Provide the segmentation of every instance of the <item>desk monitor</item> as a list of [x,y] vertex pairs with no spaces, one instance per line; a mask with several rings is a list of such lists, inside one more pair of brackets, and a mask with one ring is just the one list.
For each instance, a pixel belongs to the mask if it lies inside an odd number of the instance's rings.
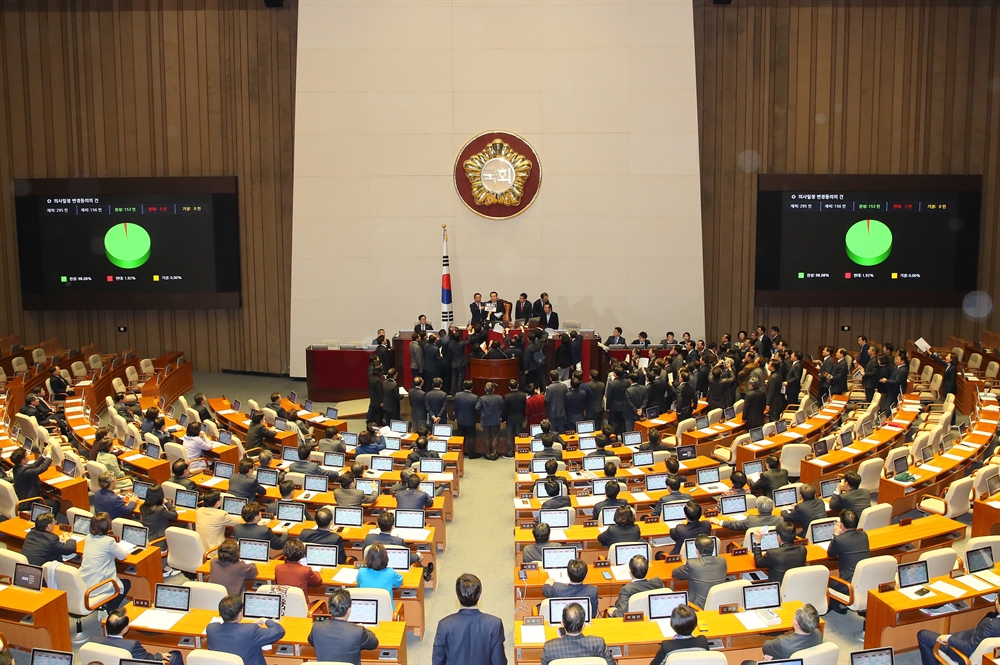
[[779,582],[770,582],[743,587],[743,607],[745,611],[776,608],[781,606],[779,586]]
[[914,562],[897,564],[897,572],[899,580],[900,589],[927,584],[929,580],[927,561],[918,561]]
[[1000,492],[1000,475],[994,474],[987,478],[987,490],[990,496],[993,496]]
[[285,502],[283,501],[278,503],[276,519],[282,522],[287,521],[300,523],[304,521],[305,517],[305,504],[293,502]]
[[332,420],[336,420],[338,417],[338,409],[335,407],[327,407],[325,411],[325,418]]
[[544,448],[541,438],[533,438],[530,443],[530,452],[535,453],[541,452]]
[[395,527],[401,528],[423,529],[425,526],[425,513],[423,510],[405,509],[397,509],[394,514],[395,518]]
[[363,492],[367,495],[374,496],[378,496],[380,493],[380,481],[373,479],[360,479],[360,478],[355,481],[355,488]]
[[134,448],[136,443],[136,439],[133,435],[129,434],[126,438],[124,442],[124,447],[130,450]]
[[542,434],[542,428],[540,424],[532,424],[529,428],[529,435],[532,437],[540,437]]
[[[701,557],[695,545],[695,538],[684,540],[684,551],[686,559],[695,559]],[[712,556],[718,556],[719,550],[719,539],[716,537],[712,537],[713,545]]]
[[399,420],[393,419],[390,423],[390,431],[400,434],[405,434],[409,432],[409,428],[410,422],[403,420]]
[[595,430],[595,424],[593,420],[587,420],[583,421],[576,422],[576,431],[578,435],[587,434],[592,434]]
[[362,524],[363,512],[363,508],[358,508],[334,506],[334,523],[338,526],[345,526],[360,527]]
[[816,457],[820,457],[825,455],[829,452],[828,447],[828,440],[824,438],[817,441],[813,443],[813,452]]
[[656,419],[660,416],[660,412],[659,407],[653,406],[645,408],[645,419],[650,420]]
[[51,513],[52,509],[46,504],[42,502],[36,502],[31,505],[30,521],[34,522],[40,515],[44,514]]
[[437,474],[444,473],[444,460],[439,458],[421,458],[419,461],[419,465],[418,469],[420,473],[432,474]]
[[610,525],[615,523],[615,517],[617,510],[619,506],[614,506],[612,507],[608,507],[602,508],[601,515],[601,523],[605,525]]
[[[534,486],[534,496],[539,499],[545,499],[549,498],[545,486],[546,480],[536,480]],[[567,491],[564,484],[560,483],[560,489],[561,487],[560,495],[565,495]]]
[[452,425],[448,424],[433,424],[432,435],[435,437],[448,438],[452,436]]
[[648,597],[649,609],[649,620],[665,619],[669,619],[674,609],[680,605],[686,605],[688,601],[686,591],[680,592],[666,592],[650,594]]
[[933,451],[930,445],[926,445],[921,448],[921,459],[923,464],[926,464],[932,460],[934,455]]
[[987,546],[966,551],[966,557],[968,568],[967,572],[971,574],[987,570],[992,570],[994,566],[994,562],[992,552],[992,547],[988,545]]
[[276,417],[274,421],[274,428],[279,431],[287,431],[287,422],[285,418],[280,417]]
[[894,474],[898,475],[907,471],[908,467],[908,461],[906,455],[895,458],[893,465],[894,469]]
[[258,469],[256,472],[256,479],[259,484],[266,487],[276,487],[278,483],[279,472],[277,470],[269,469]]
[[314,412],[314,401],[307,399],[303,403],[303,409],[310,412]]
[[687,519],[684,512],[686,501],[675,501],[668,503],[662,504],[661,511],[661,519],[665,522],[673,522]]
[[43,575],[43,567],[20,563],[15,563],[12,581],[14,586],[35,591],[40,591],[42,585]]
[[228,479],[232,476],[235,470],[234,464],[220,461],[216,461],[214,468],[214,476]]
[[183,508],[196,509],[198,501],[199,495],[196,490],[191,490],[177,489],[174,502],[177,507]]
[[800,425],[804,423],[806,419],[806,415],[803,409],[795,412],[794,416],[795,424]]
[[718,466],[715,467],[703,468],[697,470],[697,485],[703,485],[712,484],[720,482],[720,470]]
[[642,442],[642,436],[641,432],[635,431],[629,431],[624,433],[622,439],[623,445],[628,446],[639,446]]
[[376,599],[367,599],[353,598],[350,611],[347,618],[354,623],[359,623],[365,625],[376,625],[379,623],[378,619],[379,601]]
[[596,438],[592,436],[580,436],[578,444],[579,450],[584,451],[596,450],[597,447],[596,442]]
[[232,433],[225,430],[219,431],[218,440],[220,444],[226,445],[230,445],[232,441]]
[[549,458],[532,458],[531,461],[531,468],[530,466],[531,473],[541,475],[545,474],[545,466]]
[[190,597],[191,587],[179,585],[164,584],[156,584],[154,596],[153,607],[157,609],[178,611],[187,613],[190,609]]
[[121,540],[136,546],[138,548],[143,549],[147,546],[148,540],[148,528],[143,526],[136,526],[126,524],[122,526],[122,533]]
[[297,447],[293,446],[283,446],[281,458],[283,462],[295,462],[299,461]]
[[371,459],[371,469],[375,471],[382,471],[384,472],[393,470],[394,462],[393,458],[388,456],[373,456]]
[[861,438],[866,438],[870,437],[873,431],[873,426],[871,420],[866,421],[862,422],[861,429]]
[[398,571],[405,571],[409,570],[410,564],[410,553],[409,549],[391,547],[386,549],[388,557],[388,567]]
[[819,410],[815,403],[809,403],[806,408],[805,411],[807,418],[812,418],[817,414]]
[[243,617],[253,619],[260,618],[278,620],[281,618],[281,608],[282,596],[278,594],[270,594],[250,592],[244,592],[244,602]]
[[556,509],[552,510],[539,510],[538,522],[548,524],[551,529],[564,529],[570,527],[570,518],[568,510]]
[[791,487],[789,488],[780,488],[772,491],[773,502],[775,508],[781,508],[788,506],[795,505],[798,500],[798,493],[796,487]]
[[152,483],[141,481],[135,480],[133,483],[133,491],[136,497],[140,499],[145,500],[148,489],[152,487]]
[[814,522],[810,524],[812,538],[812,542],[815,544],[832,541],[835,535],[835,531],[837,522],[833,521],[827,522]]
[[831,497],[835,492],[840,482],[838,479],[832,479],[828,480],[820,481],[820,496],[825,499]]
[[706,416],[700,416],[696,418],[695,427],[697,429],[703,429],[709,427],[710,423],[709,422],[709,418]]
[[148,442],[145,445],[145,453],[147,457],[154,459],[159,459],[161,455],[161,450],[160,445]]
[[335,567],[339,565],[339,547],[334,545],[306,544],[306,560],[309,566],[330,567]]
[[632,457],[632,464],[634,467],[645,466],[651,466],[654,462],[654,456],[652,451],[641,451],[639,452],[635,452]]
[[[894,652],[892,647],[881,647],[851,652],[850,657],[851,660],[850,665],[894,665]],[[769,665],[774,662],[776,661],[769,661]]]
[[788,431],[788,421],[783,419],[779,419],[775,424],[775,434],[782,434]]
[[780,542],[777,533],[773,530],[761,536],[760,545],[761,550],[764,551],[780,548]]
[[679,461],[694,460],[697,456],[697,446],[692,444],[693,445],[688,445],[678,446],[676,450],[677,458]]
[[341,432],[340,435],[346,447],[353,448],[357,446],[358,437],[358,433],[346,432]]
[[305,491],[327,493],[329,489],[329,477],[322,475],[305,475],[304,480],[304,486],[303,488]]
[[447,440],[441,439],[430,439],[428,442],[427,449],[428,451],[435,452],[439,454],[443,454],[447,453],[447,448],[448,444]]
[[724,410],[724,416],[723,414],[724,419],[728,421],[735,419],[736,415],[735,407],[726,407]]
[[242,404],[240,400],[237,399],[232,402],[232,408],[236,413],[240,413]]
[[748,478],[755,474],[759,474],[763,472],[763,460],[753,460],[742,463],[742,468],[743,472]]
[[[960,440],[964,435],[960,435],[957,439],[950,439],[942,437],[941,441],[940,450],[942,454],[949,451],[953,446],[955,442]],[[965,426],[964,422],[962,426]]]
[[424,481],[419,484],[418,489],[433,498],[436,496],[434,483],[431,481]]
[[591,481],[592,496],[602,497],[606,495],[606,487],[608,483],[617,480],[614,478],[599,478]]
[[739,494],[741,495],[725,496],[721,497],[720,504],[720,511],[723,516],[741,514],[747,511],[746,494]]
[[591,622],[590,603],[588,597],[568,597],[564,598],[549,598],[549,625],[561,625],[563,612],[566,607],[572,604],[578,604],[584,609],[585,615],[585,623]]
[[34,648],[31,651],[31,665],[73,665],[74,654],[71,652]]
[[670,474],[656,474],[654,475],[647,475],[645,479],[646,491],[652,491],[665,490],[667,487],[667,480]]
[[763,431],[764,430],[760,427],[749,429],[749,432],[751,442],[761,442],[764,438]]
[[179,420],[179,425],[183,428],[187,426],[188,422],[188,416],[186,413],[182,413]]
[[588,456],[583,458],[583,469],[587,471],[599,471],[603,470],[605,463],[605,456]]
[[401,450],[401,438],[397,436],[386,436],[385,439],[386,447],[385,445],[385,450],[396,451]]
[[323,466],[341,468],[345,465],[345,454],[338,452],[325,452],[324,457]]
[[569,562],[577,557],[577,549],[574,547],[547,547],[542,549],[543,560],[542,563],[542,568],[547,570],[567,568]]
[[847,430],[839,434],[839,440],[841,448],[850,446],[853,441],[853,431],[850,429]]
[[249,501],[245,498],[241,498],[228,496],[223,498],[222,509],[229,514],[238,516],[241,515],[242,509]]
[[89,516],[77,515],[74,520],[72,530],[73,534],[85,537],[90,535],[90,531],[91,517]]

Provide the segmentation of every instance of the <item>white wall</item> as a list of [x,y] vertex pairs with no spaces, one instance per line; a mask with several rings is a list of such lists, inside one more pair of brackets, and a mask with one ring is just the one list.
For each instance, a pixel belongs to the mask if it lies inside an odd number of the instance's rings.
[[[440,326],[441,224],[448,224],[456,319],[465,322],[473,293],[495,290],[511,301],[523,290],[534,299],[547,290],[561,319],[575,319],[606,334],[621,324],[630,338],[643,328],[656,340],[668,329],[703,335],[705,322],[693,23],[691,0],[608,1],[507,0],[502,2],[300,0],[297,60],[292,274],[291,375],[305,376],[304,347],[324,339],[370,341],[379,326],[391,331],[412,326],[420,312]],[[452,172],[458,151],[471,137],[493,129],[519,134],[535,147],[542,166],[542,185],[533,207],[510,221],[491,221],[472,214],[456,195]]]

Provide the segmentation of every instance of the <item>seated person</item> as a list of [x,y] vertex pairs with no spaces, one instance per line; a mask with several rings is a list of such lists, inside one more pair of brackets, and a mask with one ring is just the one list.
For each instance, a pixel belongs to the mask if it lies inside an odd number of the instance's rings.
[[229,538],[222,543],[217,551],[219,556],[210,559],[209,582],[225,586],[229,595],[241,595],[246,589],[246,581],[255,579],[258,573],[256,564],[243,562],[239,558],[239,548],[237,540]]
[[550,479],[546,480],[544,486],[545,493],[549,498],[540,507],[545,510],[554,509],[567,508],[571,506],[571,500],[569,496],[561,496],[562,485],[554,479]]
[[[403,538],[391,534],[395,523],[393,511],[385,510],[377,518],[378,531],[370,531],[361,545],[362,551],[377,542],[387,545],[402,547],[408,547]],[[423,576],[426,581],[430,581],[434,568],[434,562],[429,562],[423,567],[421,554],[411,550],[410,557],[410,563],[424,568]]]
[[337,505],[347,507],[358,507],[373,503],[379,498],[375,495],[367,494],[364,491],[356,489],[356,483],[354,475],[349,471],[342,474],[339,478],[340,487],[334,490],[333,494]]
[[612,544],[624,542],[636,542],[641,540],[641,535],[640,528],[635,523],[635,514],[630,506],[619,506],[615,513],[615,523],[609,526],[604,532],[599,534],[598,540],[603,547],[610,547]]
[[648,442],[640,445],[638,450],[649,451],[666,451],[670,449],[661,444],[661,434],[658,429],[653,428],[648,431]]
[[696,558],[687,559],[681,566],[674,568],[671,574],[673,580],[688,580],[688,591],[691,604],[704,608],[709,590],[714,586],[725,581],[727,573],[727,560],[722,556],[712,554],[715,547],[715,540],[711,536],[702,534],[695,538],[695,547],[700,555]]
[[419,460],[427,458],[434,459],[440,458],[440,455],[435,451],[428,450],[428,441],[426,437],[418,437],[415,442],[414,448],[409,454],[406,459],[407,466],[419,463]]
[[547,598],[563,598],[586,597],[590,599],[590,613],[593,618],[599,611],[598,588],[594,585],[583,584],[588,572],[588,564],[580,558],[574,558],[567,564],[567,575],[570,580],[569,584],[557,582],[551,578],[547,579],[543,586],[543,595]]
[[[268,541],[272,550],[282,550],[288,540],[288,535],[274,533],[269,527],[260,525],[262,506],[254,500],[244,505],[241,511],[241,516],[244,523],[232,527],[232,537],[237,540],[246,539]],[[272,558],[278,554],[272,552]]]
[[76,553],[77,541],[69,537],[68,533],[63,534],[57,533],[55,528],[56,520],[54,514],[50,512],[40,514],[35,520],[34,528],[28,531],[22,546],[21,553],[28,559],[28,563],[35,566],[41,566],[50,561],[57,561],[62,563],[62,556]]
[[296,490],[296,486],[292,480],[285,479],[279,482],[278,489],[281,498],[266,505],[265,511],[273,515],[277,515],[278,506],[279,502],[289,502],[294,500],[294,495]]
[[180,650],[172,650],[165,654],[148,652],[137,639],[124,639],[125,635],[128,631],[130,621],[125,609],[116,609],[109,614],[105,623],[106,635],[98,635],[90,638],[95,643],[111,647],[124,649],[130,653],[132,659],[143,660],[161,661],[165,665],[183,665],[183,658]]
[[679,554],[685,540],[696,538],[699,534],[711,535],[712,529],[711,521],[701,519],[702,509],[699,503],[689,499],[683,509],[687,521],[669,529],[670,537],[675,543],[671,554]]
[[785,521],[800,523],[802,529],[801,536],[805,538],[812,520],[827,518],[826,506],[823,500],[817,497],[816,488],[810,484],[802,484],[799,489],[802,500],[790,510],[782,510],[781,515]]
[[741,471],[733,470],[730,477],[731,488],[722,494],[722,496],[729,496],[747,494],[748,492],[746,485],[748,480],[745,474]]
[[104,465],[109,472],[113,473],[116,480],[114,486],[115,490],[120,491],[130,491],[134,485],[131,477],[127,476],[120,466],[117,456],[113,453],[112,448],[113,441],[110,437],[105,439],[101,442],[96,461]]
[[136,500],[130,494],[126,494],[127,502],[111,489],[116,481],[114,473],[110,470],[101,473],[98,479],[99,490],[93,496],[94,513],[104,512],[109,514],[111,520],[122,517],[130,519],[134,518],[133,514],[137,504]]
[[[543,559],[542,551],[549,545],[550,532],[551,530],[548,524],[541,522],[534,524],[532,532],[535,542],[525,546],[522,552],[522,560],[525,562],[541,562]],[[553,548],[559,545],[552,545]]]
[[636,593],[664,588],[663,582],[658,576],[647,580],[648,568],[648,561],[644,556],[636,555],[629,560],[629,570],[633,580],[625,584],[620,590],[615,604],[610,613],[614,617],[621,617],[627,611],[629,599]]
[[555,437],[551,432],[547,433],[544,433],[540,436],[543,448],[532,456],[537,459],[546,458],[550,458],[561,461],[563,457],[562,455],[562,451],[555,448],[554,449]]
[[379,428],[375,422],[367,423],[366,430],[359,435],[357,443],[356,455],[367,454],[378,455],[386,446],[384,438],[380,436],[378,432]]
[[397,508],[404,509],[421,509],[433,507],[435,499],[419,488],[421,481],[420,474],[413,473],[407,477],[407,489],[396,492]]
[[308,444],[300,443],[297,448],[297,453],[298,461],[293,462],[288,468],[288,472],[301,473],[308,475],[323,475],[331,479],[335,480],[340,476],[337,471],[323,467],[317,463],[309,460],[311,448]]
[[567,658],[581,658],[586,657],[603,658],[607,665],[617,665],[615,660],[602,637],[582,634],[586,624],[586,614],[584,609],[579,603],[569,603],[563,610],[561,636],[547,641],[543,648],[541,659],[542,665],[547,665],[556,660]]
[[181,459],[174,461],[171,467],[172,473],[171,482],[181,486],[186,489],[197,491],[198,487],[189,477],[189,466],[187,462]]
[[166,431],[166,419],[162,415],[157,417],[154,423],[154,426],[151,432],[157,439],[162,447],[165,443],[172,441],[173,439],[170,433]]
[[994,601],[993,612],[987,615],[974,627],[951,634],[939,634],[929,630],[920,630],[917,634],[917,640],[921,656],[921,665],[937,665],[938,662],[933,653],[935,643],[941,643],[941,652],[951,658],[953,662],[965,662],[958,654],[964,655],[967,660],[976,649],[985,639],[1000,637],[1000,607],[1000,595]]
[[620,506],[627,506],[628,502],[624,499],[618,498],[620,492],[621,486],[616,480],[605,484],[605,493],[606,499],[595,504],[592,514],[592,520],[598,520],[604,508]]
[[257,459],[258,466],[265,469],[276,468],[277,465],[274,464],[274,455],[272,451],[268,449],[263,449],[260,453]]
[[308,586],[318,586],[322,584],[322,578],[319,572],[314,571],[307,565],[302,562],[306,554],[306,547],[300,540],[293,538],[285,543],[283,550],[285,562],[275,566],[274,575],[276,584],[297,587],[301,589],[308,599]]
[[327,427],[324,432],[325,437],[317,442],[317,449],[321,452],[335,452],[346,453],[346,446],[340,433],[338,428],[334,427]]
[[239,656],[245,665],[267,665],[262,652],[264,646],[271,648],[273,644],[285,636],[285,631],[279,622],[270,619],[264,620],[259,619],[256,623],[242,623],[243,615],[243,606],[242,597],[238,595],[231,595],[224,598],[219,604],[219,614],[223,623],[211,623],[206,627],[205,632],[210,642],[209,650],[225,652]]
[[766,496],[757,496],[755,502],[757,512],[756,516],[752,514],[741,520],[724,520],[718,517],[710,519],[712,522],[718,524],[724,528],[732,530],[740,530],[744,531],[749,528],[765,526],[769,526],[773,527],[783,522],[782,516],[772,514],[774,507],[772,499]]
[[[838,560],[839,570],[837,577],[847,582],[851,582],[857,565],[861,561],[870,557],[870,547],[868,534],[858,528],[859,516],[853,510],[846,509],[840,512],[840,521],[835,527],[833,539],[828,547],[828,558]],[[835,598],[830,598],[830,608],[841,615],[847,612],[847,607]],[[830,588],[845,594],[849,593],[847,586],[835,580],[830,580]]]
[[861,478],[857,471],[846,472],[842,481],[837,487],[835,493],[830,499],[830,510],[842,510],[849,509],[859,515],[871,505],[871,493],[867,490],[860,487]]
[[330,527],[333,520],[333,512],[327,507],[322,507],[315,513],[315,528],[309,529],[303,529],[299,535],[299,540],[304,543],[311,544],[331,545],[338,547],[338,563],[342,565],[346,562],[345,548],[342,537],[337,533],[333,532]]
[[212,450],[214,444],[202,434],[200,424],[196,422],[191,422],[186,426],[185,435],[182,439],[182,444],[185,454],[187,460],[203,459],[205,451]]
[[698,624],[697,614],[693,608],[685,604],[681,604],[673,609],[670,619],[670,625],[676,635],[671,639],[662,641],[659,648],[650,665],[663,665],[671,652],[678,650],[702,649],[707,650],[709,646],[707,637],[703,635],[693,636],[694,631]]
[[202,422],[211,421],[215,422],[214,416],[208,404],[206,396],[202,393],[197,393],[194,398],[194,404],[193,409],[198,413],[199,418]]
[[768,581],[782,583],[785,572],[792,568],[806,565],[806,547],[801,545],[795,545],[795,527],[787,522],[781,522],[776,528],[780,544],[778,548],[765,551],[761,551],[760,542],[762,537],[760,533],[754,534],[753,541],[753,551],[756,567],[768,572]]
[[377,649],[379,643],[377,636],[361,624],[353,623],[347,619],[353,599],[347,589],[336,589],[330,595],[328,606],[333,619],[329,621],[314,621],[307,639],[310,645],[314,646],[317,659],[322,662],[361,663],[361,651]]
[[[793,620],[793,632],[765,641],[763,647],[764,660],[777,660],[790,658],[795,652],[819,645],[823,642],[823,634],[818,630],[819,622],[819,614],[813,605],[807,603],[795,612]],[[757,661],[753,660],[745,660],[742,665],[755,665]]]
[[591,457],[602,456],[600,457],[614,456],[612,451],[608,450],[608,447],[612,445],[611,439],[610,439],[603,433],[595,435],[595,441],[596,449],[588,453],[587,457]]
[[675,475],[679,475],[680,469],[680,464],[679,460],[675,457],[670,457],[665,460],[665,466],[668,473]]
[[[544,419],[540,422],[541,434],[543,435],[551,432],[552,425],[550,420]],[[565,447],[565,441],[560,433],[554,432],[553,435],[553,442],[558,443],[564,447]]]
[[557,475],[559,463],[556,459],[548,459],[545,464],[545,476],[544,480],[548,480],[549,478],[553,478],[562,485],[566,485],[567,491],[569,488],[569,483],[566,478]]
[[155,426],[155,420],[160,414],[158,407],[151,407],[145,411],[143,420],[140,424],[140,433],[142,434],[151,433]]
[[229,486],[228,493],[236,497],[251,500],[266,495],[266,488],[258,482],[253,472],[254,466],[254,462],[251,458],[245,457],[239,460],[238,467],[238,472],[231,475],[229,479]]
[[277,417],[287,419],[288,413],[281,404],[281,395],[277,392],[273,392],[270,397],[271,400],[266,407],[275,411]]
[[785,485],[789,484],[789,476],[787,470],[780,469],[780,460],[776,455],[771,455],[766,458],[766,470],[761,473],[759,478],[752,486],[752,491],[756,494],[770,497],[773,490],[777,489]]
[[402,586],[403,579],[400,573],[388,566],[388,555],[383,543],[374,543],[364,554],[365,566],[359,569],[357,577],[357,588],[380,588],[386,590],[391,598],[393,597],[393,590]]
[[684,481],[681,476],[674,474],[670,474],[667,478],[666,483],[669,493],[661,497],[653,507],[652,514],[655,517],[659,517],[661,513],[663,505],[668,503],[685,502],[693,498],[689,493],[680,491]]

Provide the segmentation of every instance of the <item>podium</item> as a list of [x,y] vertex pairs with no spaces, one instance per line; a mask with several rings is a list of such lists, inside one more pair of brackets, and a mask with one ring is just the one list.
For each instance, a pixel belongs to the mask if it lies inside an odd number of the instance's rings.
[[503,395],[509,392],[508,381],[512,379],[519,379],[520,362],[517,358],[501,360],[493,360],[470,358],[469,362],[473,384],[473,392],[478,395],[485,394],[485,384],[491,381],[498,385],[493,394]]

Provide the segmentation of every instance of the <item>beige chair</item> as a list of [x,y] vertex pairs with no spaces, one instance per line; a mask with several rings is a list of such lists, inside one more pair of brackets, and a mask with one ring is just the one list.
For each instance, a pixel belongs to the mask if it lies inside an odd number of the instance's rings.
[[736,453],[739,445],[751,442],[749,434],[742,434],[733,438],[729,446],[720,446],[715,448],[711,454],[714,459],[727,464],[734,464],[736,459]]
[[129,650],[122,648],[109,646],[93,642],[86,642],[79,650],[80,661],[89,665],[96,662],[105,665],[119,665],[120,661],[124,659],[129,660],[133,658],[132,654]]
[[973,474],[974,483],[971,497],[973,501],[978,497],[988,492],[987,481],[993,476],[1000,473],[1000,466],[994,463],[987,463]]
[[166,442],[163,446],[166,457],[169,465],[171,465],[178,460],[188,461],[184,447],[180,444],[172,442]]
[[36,501],[41,501],[42,497],[30,497],[23,500],[18,499],[12,484],[4,480],[0,480],[0,515],[8,519],[12,519],[18,517],[18,512],[22,504],[30,504]]
[[26,373],[28,370],[28,366],[26,360],[22,357],[19,356],[12,359],[12,368],[15,373]]
[[87,369],[83,362],[79,361],[76,361],[72,363],[70,368],[74,379],[80,380],[84,380],[89,374]]
[[813,531],[814,533],[813,525],[822,524],[836,524],[840,522],[839,517],[829,517],[827,518],[817,519],[810,522],[810,527],[807,531],[807,537],[809,544],[813,544]]
[[829,584],[830,573],[829,569],[822,565],[808,565],[790,569],[786,572],[781,585],[781,602],[794,601],[799,601],[812,604],[820,615],[826,614],[828,610],[828,598],[826,591]]
[[95,353],[88,357],[88,363],[91,369],[92,370],[99,370],[103,367],[103,362],[101,356]]
[[1000,561],[1000,535],[992,535],[990,536],[980,536],[969,538],[967,542],[962,561],[966,572],[970,569],[967,558],[967,553],[972,550],[988,546],[990,545],[994,562]]
[[55,571],[56,588],[66,593],[69,616],[76,618],[76,634],[74,642],[81,638],[85,640],[87,636],[82,634],[82,618],[89,615],[115,598],[123,589],[118,580],[113,578],[103,581],[99,584],[88,589],[82,577],[78,568],[62,564],[56,564]]
[[140,371],[142,375],[145,379],[151,378],[156,373],[154,365],[152,359],[147,358],[140,361]]
[[169,481],[165,481],[160,485],[163,490],[165,499],[175,502],[177,490],[182,490],[186,489],[182,485]]
[[681,439],[682,434],[687,431],[695,429],[696,419],[694,418],[689,418],[679,422],[676,431],[674,435],[665,435],[661,437],[661,443],[664,445],[674,447],[678,446]]
[[895,460],[901,457],[908,458],[909,451],[908,447],[903,446],[891,449],[888,454],[883,465],[884,471],[888,473],[890,477],[895,476],[894,468]]
[[87,471],[89,478],[89,488],[92,493],[96,493],[101,489],[98,483],[99,476],[104,472],[108,471],[107,466],[100,462],[88,460],[87,463]]
[[[284,608],[282,614],[283,617],[311,618],[315,613],[319,613],[325,606],[325,600],[320,600],[316,601],[310,605],[303,591],[297,587],[286,586],[285,591]],[[279,586],[269,585],[262,585],[257,591],[260,593],[279,593]]]
[[801,463],[804,458],[812,452],[811,446],[807,444],[786,444],[781,448],[780,461],[780,466],[787,471],[790,477],[797,478],[800,476]]
[[659,594],[672,593],[669,588],[663,588],[659,589],[654,589],[633,594],[629,599],[626,612],[641,612],[648,619],[650,613],[649,608],[650,600],[650,596]]
[[722,421],[724,412],[722,408],[717,408],[709,411],[708,413],[709,425],[719,424]]
[[702,610],[711,611],[718,610],[720,605],[733,604],[742,605],[743,601],[743,587],[751,585],[751,581],[739,579],[734,581],[723,582],[712,587],[707,594],[705,606]]
[[[377,618],[379,622],[398,620],[403,616],[404,603],[399,603],[394,611],[392,608],[392,604],[389,592],[383,589],[366,588],[362,589],[350,587],[347,590],[353,599],[378,600],[378,607]],[[351,614],[348,614],[348,620]]]
[[15,566],[17,564],[29,564],[28,560],[26,556],[17,552],[4,548],[0,550],[0,576],[5,576],[9,578],[13,578]]
[[251,410],[252,409],[256,411],[261,410],[257,401],[253,399],[249,399],[248,398],[247,403]]
[[825,642],[815,646],[795,652],[791,655],[791,659],[802,659],[802,665],[834,665],[839,661],[840,647],[836,644],[832,642]]
[[[892,504],[874,504],[868,508],[864,509],[859,518],[858,526],[862,531],[869,532],[874,529],[885,527],[891,525],[892,509]],[[881,459],[876,461],[881,463]]]
[[123,526],[127,525],[135,527],[143,527],[142,523],[138,521],[125,518],[116,518],[112,520],[112,530],[116,538],[121,540],[122,536]]
[[937,549],[924,552],[919,556],[918,561],[927,561],[928,575],[931,579],[948,575],[955,566],[958,559],[958,554],[952,547],[944,547],[946,548]]
[[973,478],[965,477],[951,483],[941,497],[926,496],[917,504],[917,509],[923,512],[940,515],[950,518],[954,518],[968,513],[971,509],[970,496],[973,484]]
[[45,350],[39,347],[32,350],[32,362],[35,364],[42,363],[46,362],[47,358]]
[[940,397],[940,391],[943,380],[943,375],[939,374],[934,374],[929,383],[925,385],[919,384],[914,384],[913,389],[918,391],[919,399],[924,403],[937,401]]
[[867,608],[868,592],[877,589],[880,584],[891,582],[895,580],[897,565],[896,559],[888,554],[863,560],[857,565],[852,581],[848,582],[832,575],[830,580],[839,582],[849,589],[847,594],[831,589],[826,590],[830,599],[839,601],[849,609],[859,613],[865,612]]
[[171,568],[195,575],[197,570],[205,561],[207,552],[199,534],[194,530],[176,527],[168,527],[165,533],[168,548],[167,565]]
[[960,660],[956,661],[947,655],[948,652],[940,651],[941,644],[936,643],[933,650],[933,653],[938,663],[942,665],[978,665],[984,661],[984,656],[993,654],[994,649],[1000,646],[1000,638],[985,638],[975,649],[968,658],[959,652],[953,652],[959,654]]
[[183,585],[190,588],[190,605],[191,609],[198,609],[209,610],[215,612],[218,610],[219,604],[228,594],[226,587],[220,584],[208,582],[186,581]]
[[244,665],[243,659],[239,656],[225,652],[208,650],[209,649],[194,649],[187,654],[186,665]]
[[858,471],[861,478],[860,488],[866,489],[870,492],[877,492],[878,490],[883,467],[883,459],[876,457],[862,461]]
[[339,350],[341,347],[338,339],[325,339],[320,342],[326,345],[328,349],[335,350]]
[[273,427],[277,415],[276,411],[267,407],[262,408],[265,423]]
[[670,653],[664,662],[664,665],[727,665],[727,658],[724,653],[715,651],[695,650],[688,651],[682,650]]

